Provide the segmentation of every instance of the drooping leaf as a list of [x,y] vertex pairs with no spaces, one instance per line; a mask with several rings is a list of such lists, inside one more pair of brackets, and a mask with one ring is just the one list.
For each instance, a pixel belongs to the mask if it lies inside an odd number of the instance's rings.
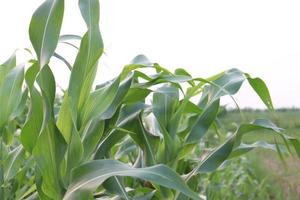
[[72,70],[72,66],[71,65],[64,57],[57,53],[54,53],[53,56],[60,60],[67,66],[70,71]]
[[197,173],[201,173],[214,171],[215,170],[227,159],[228,159],[234,148],[239,146],[241,142],[242,137],[247,133],[254,131],[265,130],[271,130],[275,132],[277,134],[281,132],[281,129],[279,128],[271,122],[267,120],[259,119],[261,120],[257,120],[250,124],[245,124],[240,126],[235,134],[230,137],[227,141],[218,148],[215,150],[202,161],[197,168]]
[[252,150],[258,148],[268,149],[271,150],[276,151],[277,149],[275,144],[271,144],[264,141],[259,141],[252,144],[245,144],[243,143],[238,146],[239,147],[234,148],[232,152],[231,153],[229,158],[232,158],[243,155],[243,154],[247,153]]
[[95,160],[82,165],[74,169],[72,173],[72,180],[70,185],[64,197],[65,200],[72,199],[72,195],[76,193],[76,191],[80,189],[82,190],[93,191],[107,179],[113,176],[129,176],[139,178],[148,181],[170,188],[180,191],[193,199],[199,199],[198,195],[190,190],[180,177],[173,171],[169,168],[164,165],[158,165],[146,168],[134,168],[115,160]]
[[33,46],[38,57],[39,62],[41,67],[45,67],[44,66],[49,63],[50,59],[54,53],[57,45],[60,33],[64,11],[64,0],[46,0],[34,13],[31,19],[30,25],[29,32],[30,39]]
[[249,83],[261,99],[267,107],[268,109],[273,110],[275,110],[274,109],[271,97],[268,89],[266,85],[262,79],[258,78],[252,78],[248,75],[247,79]]

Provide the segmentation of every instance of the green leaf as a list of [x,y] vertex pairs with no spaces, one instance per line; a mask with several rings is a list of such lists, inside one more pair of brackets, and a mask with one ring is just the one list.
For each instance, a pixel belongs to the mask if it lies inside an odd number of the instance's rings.
[[34,84],[37,74],[39,71],[39,67],[37,63],[34,63],[26,72],[25,76],[25,80],[30,93],[30,106],[28,115],[24,127],[22,128],[21,135],[21,142],[25,149],[31,153],[34,147],[40,131],[42,125],[43,117],[43,104],[41,95],[35,87]]
[[4,80],[6,76],[16,65],[16,52],[14,52],[9,59],[2,64],[0,66],[0,85],[2,85]]
[[[168,86],[164,86],[156,90],[153,94],[153,113],[162,128],[168,128],[169,122],[174,112],[179,100],[179,93],[177,88],[176,87]],[[170,136],[174,138],[174,135]]]
[[195,124],[192,129],[186,140],[187,143],[194,143],[199,142],[199,141],[205,134],[208,130],[209,128],[215,120],[216,117],[218,113],[219,106],[220,100],[218,99],[208,105],[200,116],[196,121]]
[[125,80],[121,82],[117,92],[115,95],[114,99],[111,103],[110,105],[102,115],[101,113],[101,119],[110,119],[115,113],[119,107],[127,93],[130,88],[130,87],[132,83],[133,74],[129,76],[125,79]]
[[[120,114],[118,118],[116,126],[118,128],[115,128],[108,133],[100,142],[97,150],[95,155],[95,159],[100,159],[104,158],[108,151],[117,143],[129,133],[129,131],[127,132],[122,130],[128,128],[132,130],[132,126],[136,126],[135,121],[138,116],[141,112],[141,110],[145,108],[146,106],[145,104],[141,103],[137,103],[129,106],[125,106],[121,109]],[[123,129],[118,129],[121,128]]]
[[[117,94],[120,81],[119,77],[111,83],[93,92],[86,101],[83,107],[82,111],[79,116],[79,127],[83,126],[87,123],[94,119],[99,117],[101,118],[102,116],[112,104]],[[114,107],[110,109],[117,109]]]
[[138,87],[133,87],[131,88],[130,88],[127,94],[124,98],[124,100],[123,98],[124,103],[130,104],[131,103],[140,102],[144,101],[147,96],[152,92],[150,89]]
[[108,179],[103,183],[103,187],[109,192],[113,194],[117,194],[125,200],[130,200],[130,198],[127,193],[122,182],[122,179],[123,178],[114,176]]
[[239,156],[240,156],[256,148],[260,148],[267,149],[271,150],[276,151],[277,149],[275,144],[271,144],[264,141],[259,141],[252,144],[245,144],[243,143],[241,144],[231,152],[229,159]]
[[72,115],[74,111],[72,111],[72,110],[69,97],[67,92],[65,92],[62,105],[61,105],[58,116],[57,122],[57,126],[60,131],[62,134],[66,142],[69,143],[73,131],[77,131],[76,127],[76,123],[77,122],[73,121]]
[[2,67],[4,66],[7,66],[11,68],[15,67],[16,65],[16,50],[10,57],[10,58],[6,60],[2,65],[1,63]]
[[57,53],[54,53],[53,56],[60,60],[67,66],[70,71],[72,70],[72,66],[71,65],[64,57]]
[[45,67],[44,66],[49,63],[50,59],[54,53],[57,45],[60,33],[64,11],[64,0],[46,0],[34,13],[31,19],[30,25],[29,32],[30,39],[33,46],[38,57],[39,62],[41,67]]
[[64,0],[46,0],[34,13],[31,19],[29,31],[30,40],[35,51],[38,57],[39,62],[41,68],[48,64],[55,50],[57,45],[64,12]]
[[88,127],[86,131],[83,135],[82,144],[83,142],[84,152],[84,157],[83,155],[84,160],[88,160],[94,152],[96,149],[103,134],[104,130],[104,121],[96,120],[94,120]]
[[267,107],[268,109],[273,110],[275,110],[274,109],[271,97],[268,89],[266,85],[262,79],[258,78],[252,78],[248,75],[247,79],[249,83],[261,99]]
[[82,16],[86,23],[88,30],[82,38],[79,51],[75,60],[71,74],[68,91],[69,96],[71,105],[75,113],[73,115],[74,121],[77,121],[76,111],[81,110],[90,93],[97,69],[97,62],[101,55],[103,51],[103,44],[99,29],[99,4],[98,0],[79,0],[79,5]]
[[113,176],[129,176],[138,178],[158,184],[172,189],[177,190],[194,199],[199,199],[198,195],[190,190],[180,177],[180,176],[173,171],[165,165],[158,165],[146,168],[134,168],[115,160],[95,160],[82,165],[74,169],[72,173],[72,180],[70,185],[63,199],[72,199],[72,195],[76,193],[77,190],[82,190],[93,191],[107,179]]
[[70,140],[70,141],[67,147],[66,160],[66,165],[64,181],[67,183],[69,182],[70,176],[71,171],[74,166],[78,166],[81,162],[83,158],[84,148],[82,143],[81,138],[78,132],[74,130],[72,133]]
[[23,91],[21,99],[19,103],[19,104],[16,109],[12,114],[12,118],[15,118],[19,116],[22,116],[23,111],[25,110],[28,97],[28,89],[26,88],[24,92]]
[[231,95],[235,94],[240,88],[245,79],[245,77],[243,73],[240,70],[236,69],[232,69],[227,71],[222,75],[212,82],[216,85],[212,85],[213,89],[212,93],[213,95],[211,98],[212,100],[220,98],[221,96],[228,95],[228,94]]
[[227,141],[218,148],[215,150],[202,161],[196,169],[197,173],[201,173],[210,172],[216,170],[225,160],[229,158],[230,155],[234,148],[240,146],[241,140],[244,134],[254,131],[263,130],[271,130],[275,132],[276,133],[280,133],[281,129],[279,128],[271,122],[267,120],[259,119],[250,124],[244,124],[240,126],[235,134],[230,137]]
[[4,179],[5,181],[9,181],[10,179],[15,178],[15,177],[20,169],[22,164],[23,164],[22,162],[25,158],[25,154],[24,150],[21,145],[17,147],[10,152],[9,152],[8,156],[4,161]]
[[41,71],[37,79],[42,93],[43,103],[44,107],[43,112],[43,124],[41,130],[37,139],[36,144],[33,150],[33,154],[42,177],[42,183],[41,188],[43,192],[50,198],[55,199],[61,199],[63,192],[61,183],[60,179],[60,172],[59,168],[63,158],[65,151],[65,142],[61,134],[55,124],[53,109],[53,105],[55,96],[55,81],[52,73],[47,64]]
[[5,76],[3,83],[0,86],[0,102],[6,102],[4,107],[3,104],[0,108],[0,128],[6,123],[13,118],[13,114],[18,108],[19,103],[21,102],[22,96],[22,88],[24,76],[24,67],[22,66],[18,66],[14,68]]

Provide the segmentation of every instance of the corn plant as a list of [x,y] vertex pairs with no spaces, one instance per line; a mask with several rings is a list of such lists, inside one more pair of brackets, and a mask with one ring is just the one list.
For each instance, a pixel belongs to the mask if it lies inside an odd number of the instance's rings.
[[[220,144],[208,147],[203,142],[207,132],[218,129],[217,117],[220,109],[220,99],[224,96],[229,96],[234,100],[233,95],[237,93],[244,81],[248,81],[254,90],[268,108],[272,110],[273,106],[268,89],[263,81],[237,69],[232,69],[208,78],[193,78],[185,69],[176,69],[174,73],[155,63],[151,63],[144,55],[137,56],[130,64],[126,65],[118,76],[109,81],[93,87],[99,59],[103,52],[103,44],[99,28],[99,0],[79,0],[79,9],[87,27],[86,33],[82,37],[73,35],[60,35],[64,11],[64,0],[46,0],[33,14],[29,30],[30,39],[36,55],[26,64],[30,66],[25,70],[23,65],[17,65],[15,55],[0,66],[0,126],[1,136],[0,199],[66,199],[201,199],[206,197],[202,192],[200,174],[212,172],[229,163],[232,159],[259,147],[275,150],[281,155],[286,151],[292,151],[292,146],[300,157],[300,144],[298,140],[287,135],[273,123],[265,119],[259,119],[248,124],[242,124]],[[55,79],[49,63],[53,57],[61,59],[71,71],[68,88],[64,92],[63,96],[58,95]],[[271,144],[261,141],[251,144],[243,144],[243,135],[260,130],[268,130],[278,139],[284,142]],[[75,61],[72,65],[68,60],[55,52],[58,43],[63,42],[75,46],[72,40],[81,40]]]

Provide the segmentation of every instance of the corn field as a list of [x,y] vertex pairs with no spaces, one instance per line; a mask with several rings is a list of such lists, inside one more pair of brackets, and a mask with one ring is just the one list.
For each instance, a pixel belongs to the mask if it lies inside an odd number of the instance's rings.
[[[0,158],[0,199],[7,200],[13,199],[70,200],[115,199],[136,200],[165,199],[169,200],[210,199],[203,188],[200,175],[213,172],[227,165],[236,158],[256,148],[274,149],[282,159],[286,153],[295,152],[300,158],[300,142],[295,138],[288,135],[268,119],[260,119],[244,124],[239,124],[234,132],[220,135],[218,117],[221,110],[220,99],[227,95],[235,101],[233,95],[237,93],[244,82],[248,82],[253,89],[253,95],[258,95],[269,110],[273,110],[272,101],[267,87],[262,79],[254,77],[237,69],[230,69],[210,77],[193,77],[186,70],[179,68],[172,72],[157,63],[153,63],[141,54],[136,57],[120,71],[119,75],[111,80],[97,85],[94,81],[97,72],[98,62],[104,49],[99,26],[99,0],[80,0],[78,5],[83,19],[87,25],[84,36],[60,34],[64,13],[64,0],[46,0],[33,14],[30,24],[29,33],[34,52],[31,59],[20,64],[15,53],[0,66]],[[57,86],[50,62],[53,58],[61,60],[70,71],[69,83],[62,96]],[[243,143],[243,136],[260,130],[266,131],[275,138],[274,144],[259,140],[252,143]],[[77,50],[76,60],[71,64],[70,60],[55,52],[59,43],[64,43]],[[209,130],[224,140],[220,143],[205,143],[203,139]],[[80,46],[75,46],[74,41],[80,41]]]

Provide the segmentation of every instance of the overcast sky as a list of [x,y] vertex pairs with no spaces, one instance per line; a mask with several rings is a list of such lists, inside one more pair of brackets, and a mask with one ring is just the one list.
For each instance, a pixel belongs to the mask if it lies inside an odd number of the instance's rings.
[[[98,82],[118,74],[123,66],[131,60],[136,54],[145,54],[152,61],[157,62],[170,70],[181,67],[191,72],[193,76],[207,77],[223,70],[235,67],[249,73],[253,76],[258,76],[265,80],[270,90],[275,107],[300,107],[300,0],[294,0],[195,0],[100,0],[101,17],[100,22],[106,53],[101,59],[101,65],[99,71]],[[17,48],[31,47],[28,35],[28,27],[32,13],[44,1],[40,0],[12,0],[6,1],[0,0],[0,64]],[[76,0],[66,0],[65,17],[61,34],[76,34],[83,35],[86,30],[85,25],[80,15]],[[264,107],[246,83],[242,88],[240,94],[236,96],[238,103],[243,107],[263,108]],[[52,62],[51,66],[56,74],[57,82],[64,87],[68,84],[68,72],[61,62]],[[75,51],[65,46],[59,46],[60,53],[67,56],[73,55]],[[226,99],[223,103],[228,103]]]

